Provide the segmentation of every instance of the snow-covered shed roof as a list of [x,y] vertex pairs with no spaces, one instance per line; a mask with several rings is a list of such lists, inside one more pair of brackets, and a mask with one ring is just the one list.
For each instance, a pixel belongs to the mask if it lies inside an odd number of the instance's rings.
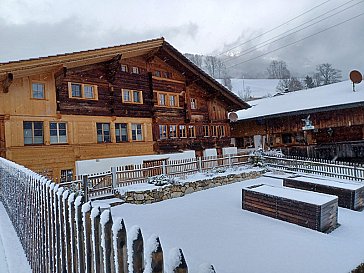
[[364,83],[357,84],[355,87],[356,92],[353,92],[352,81],[345,81],[310,89],[287,93],[283,95],[252,101],[250,102],[251,108],[244,110],[237,111],[238,116],[238,120],[245,120],[255,118],[260,118],[305,113],[328,110],[335,108],[349,108],[361,103],[364,105]]

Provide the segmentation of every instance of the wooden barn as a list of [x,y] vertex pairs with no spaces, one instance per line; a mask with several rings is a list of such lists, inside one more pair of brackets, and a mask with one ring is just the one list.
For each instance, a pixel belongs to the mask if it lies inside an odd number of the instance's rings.
[[238,111],[238,121],[231,124],[231,132],[237,146],[243,149],[260,147],[266,149],[277,148],[282,150],[284,154],[329,159],[338,159],[354,161],[364,161],[364,83],[356,85],[354,92],[352,82],[345,81],[338,83],[284,94],[251,102],[252,108],[246,110]]
[[226,113],[249,107],[247,104],[190,62],[185,57],[162,38],[125,45],[4,63],[0,63],[0,155],[56,179],[71,180],[75,170],[75,161],[80,160],[173,152],[192,149],[198,154],[206,148],[222,148],[230,145],[230,128]]

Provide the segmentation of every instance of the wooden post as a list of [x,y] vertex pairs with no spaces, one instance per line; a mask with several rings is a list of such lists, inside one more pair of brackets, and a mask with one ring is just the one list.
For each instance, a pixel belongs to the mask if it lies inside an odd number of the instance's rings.
[[111,167],[112,186],[114,190],[117,186],[117,180],[116,171],[116,167]]
[[63,215],[64,213],[63,222],[63,233],[64,231],[63,242],[64,248],[63,255],[62,259],[64,260],[62,271],[62,273],[65,272],[71,272],[71,263],[70,256],[71,258],[70,238],[70,234],[69,213],[69,208],[68,203],[69,191],[67,190],[63,193],[62,197],[63,201]]
[[110,210],[106,210],[102,212],[100,222],[100,229],[102,232],[102,247],[103,251],[102,256],[102,260],[103,272],[106,273],[111,273],[111,266],[113,259],[111,255],[112,239],[112,221],[111,212]]
[[202,173],[203,169],[202,168],[202,157],[198,157],[198,168],[200,173]]
[[184,257],[183,253],[181,249],[179,249],[180,261],[179,265],[178,265],[173,269],[172,270],[173,273],[188,273],[188,269],[187,264]]
[[232,161],[231,154],[228,154],[228,160],[229,168],[232,168]]
[[167,174],[166,167],[166,162],[164,159],[162,162],[162,171],[163,175],[166,175]]
[[152,273],[162,273],[164,272],[163,261],[163,251],[160,242],[159,238],[157,236],[156,241],[157,244],[155,249],[152,253],[151,258],[152,259],[151,264]]
[[95,273],[99,273],[100,271],[100,252],[99,248],[100,242],[99,230],[100,224],[100,207],[96,207],[92,209],[91,213],[92,239],[92,254],[93,252],[92,260],[93,264],[92,268],[93,268],[92,272]]
[[127,273],[128,271],[128,267],[127,258],[128,260],[127,251],[127,237],[125,225],[123,220],[119,220],[121,221],[119,222],[114,223],[113,228],[114,243],[116,243],[116,245],[114,245],[114,251],[116,251],[116,253],[114,253],[114,257],[116,257],[116,259],[114,262],[115,269],[114,272],[123,273]]
[[91,205],[89,201],[88,203],[86,203],[82,206],[83,220],[83,224],[84,244],[85,266],[85,273],[91,273],[92,271],[92,257],[91,236]]
[[84,247],[83,249],[84,244],[84,240],[82,228],[83,227],[82,220],[82,210],[83,196],[79,196],[76,198],[75,205],[75,225],[76,223],[75,237],[77,249],[77,272],[80,273],[84,273],[84,267],[85,269],[84,260]]
[[70,231],[69,235],[70,235],[69,241],[71,253],[69,262],[71,265],[71,271],[69,272],[77,272],[77,260],[76,243],[75,236],[76,238],[75,218],[75,205],[74,207],[75,199],[75,195],[73,192],[69,197],[68,201],[69,211],[69,217]]
[[88,192],[88,175],[83,175],[82,178],[82,185],[84,193],[84,202],[88,202],[89,201]]
[[58,272],[62,273],[63,265],[65,261],[64,260],[64,253],[63,251],[64,247],[63,243],[64,241],[63,239],[64,235],[63,216],[64,216],[63,212],[62,195],[64,191],[64,188],[59,188],[57,192],[57,210],[58,214],[57,229],[57,254],[59,258],[56,259],[59,261],[57,273]]
[[140,228],[137,228],[136,233],[136,235],[133,241],[132,242],[133,255],[132,260],[133,269],[134,273],[143,273],[144,269],[144,254],[143,237]]

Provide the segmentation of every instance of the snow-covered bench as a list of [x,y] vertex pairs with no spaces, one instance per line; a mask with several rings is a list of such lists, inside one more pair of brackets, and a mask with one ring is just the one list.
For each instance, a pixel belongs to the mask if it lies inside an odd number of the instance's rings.
[[254,212],[271,217],[299,225],[305,227],[323,232],[328,232],[334,229],[337,225],[338,198],[335,196],[296,189],[281,187],[275,187],[268,185],[258,185],[251,187],[242,189],[242,209]]
[[338,196],[338,203],[340,207],[342,207],[354,210],[361,210],[364,206],[364,185],[358,183],[347,181],[340,181],[319,179],[306,177],[296,177],[292,178],[285,178],[283,181],[283,186],[317,192]]

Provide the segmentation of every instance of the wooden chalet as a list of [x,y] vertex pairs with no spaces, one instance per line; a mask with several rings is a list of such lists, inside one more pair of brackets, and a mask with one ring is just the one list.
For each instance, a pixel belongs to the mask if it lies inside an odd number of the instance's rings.
[[336,159],[364,161],[364,83],[357,85],[354,93],[351,81],[345,81],[340,83],[289,93],[275,97],[252,101],[252,108],[238,112],[239,120],[231,125],[232,133],[238,147],[242,149],[256,147],[261,147],[265,149],[274,148],[282,149],[283,153],[289,155],[304,156],[328,159]]
[[193,64],[162,38],[130,44],[6,63],[0,63],[0,155],[48,176],[65,180],[70,180],[75,172],[75,161],[79,160],[153,154],[193,149],[199,154],[206,148],[222,148],[230,145],[230,132],[227,112],[247,108],[248,105]]

